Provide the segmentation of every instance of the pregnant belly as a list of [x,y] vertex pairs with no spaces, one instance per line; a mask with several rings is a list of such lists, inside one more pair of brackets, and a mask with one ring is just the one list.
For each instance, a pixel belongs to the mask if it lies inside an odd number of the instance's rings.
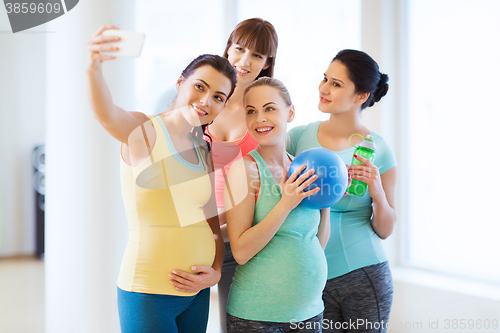
[[263,293],[286,293],[290,290],[302,291],[306,294],[314,295],[322,292],[326,282],[327,270],[327,264],[325,256],[319,242],[307,243],[288,244],[282,243],[273,248],[267,247],[243,266],[238,267],[238,272],[235,278],[247,288],[253,288],[255,281],[259,281]]
[[256,320],[287,322],[293,318],[303,320],[315,316],[323,310],[322,293],[326,282],[327,272],[327,266],[325,256],[319,243],[309,244],[302,243],[288,244],[284,242],[270,252],[268,246],[244,265],[237,267],[231,288],[228,305],[228,313],[247,319]]
[[174,269],[192,273],[191,266],[196,265],[212,266],[215,255],[215,243],[212,231],[206,221],[187,227],[150,226],[131,232],[120,270],[119,285],[122,289],[121,285],[128,287],[129,291],[176,295],[189,295],[175,290],[168,276]]

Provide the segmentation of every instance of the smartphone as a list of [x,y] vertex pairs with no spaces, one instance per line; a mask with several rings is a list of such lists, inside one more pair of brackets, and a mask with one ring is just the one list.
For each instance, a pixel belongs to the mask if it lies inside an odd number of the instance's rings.
[[128,31],[113,29],[103,31],[102,35],[107,36],[118,36],[122,39],[118,40],[120,41],[105,43],[116,46],[120,49],[118,51],[100,52],[101,54],[119,57],[137,57],[140,55],[144,41],[145,36],[144,33],[137,32],[133,31]]

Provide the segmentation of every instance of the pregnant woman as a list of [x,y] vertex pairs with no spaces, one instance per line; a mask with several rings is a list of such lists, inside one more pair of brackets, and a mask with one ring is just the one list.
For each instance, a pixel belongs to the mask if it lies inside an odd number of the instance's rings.
[[235,259],[239,263],[231,287],[227,308],[228,316],[227,322],[228,332],[321,332],[321,323],[323,316],[322,292],[326,281],[326,260],[323,250],[329,238],[329,209],[315,210],[299,205],[301,200],[319,191],[319,187],[309,191],[303,190],[318,178],[312,169],[299,176],[304,169],[304,164],[288,177],[287,172],[293,159],[285,151],[287,123],[293,121],[294,111],[288,92],[281,82],[272,78],[263,77],[251,84],[245,91],[244,99],[247,129],[259,144],[256,148],[231,166],[225,193],[228,232]]
[[103,26],[89,41],[87,73],[87,82],[89,98],[94,115],[108,133],[121,142],[121,177],[122,191],[129,227],[129,236],[118,279],[118,306],[122,332],[173,332],[198,333],[205,332],[208,318],[209,288],[217,283],[220,278],[223,255],[223,245],[215,203],[211,176],[212,164],[209,153],[210,145],[202,138],[205,128],[221,111],[234,90],[236,82],[236,72],[226,58],[212,55],[200,55],[188,65],[177,80],[176,87],[178,94],[173,106],[168,110],[156,116],[148,116],[141,112],[128,112],[113,104],[112,98],[102,73],[102,62],[115,57],[99,54],[103,51],[113,51],[118,49],[106,43],[120,39],[114,36],[103,36],[102,31],[117,28],[112,26]]
[[[388,327],[380,328],[388,321],[392,303],[393,287],[391,273],[381,240],[387,238],[392,232],[396,221],[395,194],[397,170],[393,152],[384,139],[364,126],[361,120],[361,112],[379,101],[388,91],[388,76],[380,72],[378,65],[368,54],[355,50],[342,50],[335,57],[327,69],[319,86],[319,111],[330,114],[329,120],[296,127],[290,131],[287,149],[291,154],[298,154],[307,149],[315,147],[324,147],[336,152],[346,164],[351,164],[354,150],[349,143],[350,136],[355,133],[359,133],[364,137],[372,134],[376,147],[376,157],[373,163],[360,156],[354,156],[363,165],[350,165],[349,172],[353,178],[368,184],[368,189],[363,196],[346,195],[331,208],[331,236],[325,251],[328,264],[328,279],[323,295],[325,305],[324,318],[329,325],[323,332],[385,332]],[[355,330],[350,330],[349,322],[357,322],[358,318],[373,323],[371,328],[364,325],[357,325]]]
[[247,129],[245,111],[243,103],[243,94],[246,88],[259,77],[265,76],[273,77],[278,41],[276,31],[271,23],[259,18],[253,18],[243,21],[238,24],[229,36],[223,56],[228,59],[237,72],[237,85],[233,94],[224,107],[221,113],[207,129],[207,133],[211,136],[215,169],[215,191],[221,229],[225,244],[225,254],[221,277],[218,287],[218,296],[221,331],[226,333],[226,306],[230,287],[237,264],[233,257],[227,233],[223,193],[227,173],[232,163],[243,156],[256,147],[257,143]]

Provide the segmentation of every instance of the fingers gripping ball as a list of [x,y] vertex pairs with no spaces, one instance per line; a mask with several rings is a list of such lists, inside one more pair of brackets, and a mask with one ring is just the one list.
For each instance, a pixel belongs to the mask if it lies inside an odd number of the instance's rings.
[[287,174],[290,175],[304,163],[306,167],[301,174],[314,167],[318,179],[303,191],[308,191],[317,187],[322,188],[319,192],[303,199],[300,204],[312,209],[323,209],[331,206],[338,202],[343,196],[346,190],[348,182],[348,174],[347,169],[343,161],[337,154],[330,150],[325,148],[311,148],[300,153],[293,161]]

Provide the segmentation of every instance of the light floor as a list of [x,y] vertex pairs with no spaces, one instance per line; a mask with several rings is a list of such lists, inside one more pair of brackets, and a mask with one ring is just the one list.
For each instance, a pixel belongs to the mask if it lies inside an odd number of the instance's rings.
[[[8,259],[0,258],[0,333],[44,333],[45,319],[44,303],[45,299],[44,282],[44,261],[25,257]],[[211,296],[210,315],[207,333],[219,333],[219,316],[216,290],[212,290]]]

